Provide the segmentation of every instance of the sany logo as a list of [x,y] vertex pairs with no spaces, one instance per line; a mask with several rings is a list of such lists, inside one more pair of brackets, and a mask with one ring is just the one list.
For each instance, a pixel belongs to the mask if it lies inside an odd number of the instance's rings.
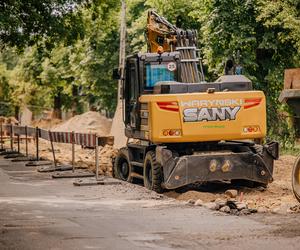
[[[218,121],[235,120],[238,113],[243,105],[245,110],[246,109],[254,107],[261,103],[262,98],[251,98],[243,100],[239,99],[212,100],[209,101],[207,100],[192,101],[188,104],[191,104],[192,108],[188,108],[183,110],[183,120],[186,122],[190,122],[213,121]],[[202,107],[192,107],[196,102],[203,105]],[[217,104],[220,106],[226,106],[224,107],[206,107],[208,106],[212,106]],[[188,102],[183,103],[186,105]]]
[[[257,106],[262,102],[262,98],[250,98],[245,100],[239,99],[235,99],[213,100],[196,100],[185,102],[181,102],[181,106],[187,106],[191,107],[183,110],[183,118],[184,122],[215,121],[235,120],[237,115],[243,105],[245,110],[246,109]],[[219,107],[212,107],[217,106]]]
[[183,114],[184,116],[183,118],[185,122],[207,121],[214,121],[218,120],[222,121],[227,120],[235,120],[237,114],[241,107],[239,106],[233,108],[229,107],[213,108],[209,108],[203,107],[205,108],[188,108],[183,110]]

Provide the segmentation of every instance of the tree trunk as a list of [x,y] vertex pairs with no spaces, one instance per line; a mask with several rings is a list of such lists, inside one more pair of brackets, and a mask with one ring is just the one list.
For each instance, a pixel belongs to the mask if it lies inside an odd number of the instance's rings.
[[15,112],[14,116],[19,122],[19,117],[20,119],[19,115],[20,111],[20,107],[19,106],[15,106],[15,108],[14,112],[15,110],[14,114]]
[[62,103],[60,90],[54,97],[54,109],[53,113],[52,118],[61,119],[62,119],[62,109],[61,111]]
[[72,98],[73,96],[72,103],[72,116],[78,115],[76,114],[79,112],[76,112],[80,109],[79,105],[80,105],[78,102],[78,87],[74,85],[72,87]]

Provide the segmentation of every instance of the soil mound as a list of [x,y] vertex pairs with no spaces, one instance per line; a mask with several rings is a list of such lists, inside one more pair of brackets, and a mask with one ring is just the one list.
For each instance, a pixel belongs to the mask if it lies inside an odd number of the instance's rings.
[[62,123],[57,125],[52,128],[53,131],[57,131],[72,132],[72,131],[80,133],[96,133],[97,135],[104,136],[109,134],[111,126],[111,120],[106,118],[106,117],[97,112],[91,111],[90,111],[83,114],[74,116],[65,122]]
[[55,119],[55,118],[50,119],[46,118],[48,119],[40,118],[42,119],[32,121],[30,125],[30,126],[35,127],[37,127],[48,130],[49,129],[54,128],[52,127],[56,126],[62,122],[60,119]]

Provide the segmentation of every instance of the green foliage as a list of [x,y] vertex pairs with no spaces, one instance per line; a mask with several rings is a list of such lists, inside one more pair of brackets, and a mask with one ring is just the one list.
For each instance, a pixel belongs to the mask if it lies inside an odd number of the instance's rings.
[[77,39],[78,35],[82,35],[82,25],[80,13],[78,10],[81,6],[86,5],[89,1],[79,0],[45,0],[41,1],[33,0],[10,0],[8,1],[0,1],[0,8],[1,9],[0,16],[0,42],[14,46],[23,47],[26,45],[32,45],[37,42],[42,37],[48,36],[47,37],[55,40],[65,38],[65,41],[68,42]]
[[8,80],[9,78],[7,70],[3,64],[0,64],[0,72],[2,72],[0,78],[0,116],[9,116],[13,115],[13,109],[11,105],[10,106],[11,98],[11,89]]
[[265,57],[261,61],[262,72],[264,84],[263,89],[267,95],[269,108],[268,117],[269,133],[271,137],[276,138],[280,141],[283,147],[290,148],[294,146],[295,140],[295,132],[289,120],[288,108],[282,105],[278,101],[278,97],[283,87],[283,75],[284,69],[298,67],[300,66],[300,49],[299,45],[300,27],[299,14],[300,16],[299,1],[285,1],[281,0],[273,1],[265,1],[259,0],[257,6],[258,13],[256,19],[261,25],[260,34],[261,32],[261,38],[259,46],[259,49],[265,53]]
[[[81,22],[79,26],[84,36],[78,37],[74,40],[67,38],[68,42],[67,44],[63,38],[60,42],[54,42],[53,36],[44,38],[32,46],[28,46],[21,52],[19,51],[17,63],[10,58],[11,54],[7,53],[7,45],[2,49],[1,56],[3,59],[0,63],[1,66],[8,70],[10,76],[5,78],[12,90],[10,95],[15,96],[10,101],[12,106],[32,105],[38,111],[46,107],[54,107],[54,99],[60,97],[61,107],[66,110],[71,108],[75,111],[82,111],[82,103],[86,101],[95,106],[99,110],[103,109],[112,114],[116,104],[116,95],[117,83],[111,79],[112,69],[117,66],[118,59],[119,33],[119,24],[116,16],[119,16],[120,5],[119,1],[95,1],[87,6],[82,6],[76,12],[80,18]],[[70,24],[76,26],[76,22],[72,23],[66,16],[63,18],[64,25]],[[4,75],[4,71],[0,71],[0,75]],[[49,23],[45,19],[45,24]],[[35,20],[42,22],[44,20]]]
[[[118,64],[119,42],[119,20],[118,18],[120,9],[120,5],[119,1],[110,1],[109,3],[98,5],[100,6],[95,6],[94,13],[87,12],[85,18],[87,24],[86,27],[87,38],[84,42],[86,47],[85,54],[86,55],[80,63],[81,67],[82,75],[80,76],[80,80],[83,91],[89,103],[99,109],[103,109],[112,114],[116,106],[117,88],[117,82],[112,79],[112,74],[113,68],[116,68]],[[96,14],[100,17],[95,19]]]

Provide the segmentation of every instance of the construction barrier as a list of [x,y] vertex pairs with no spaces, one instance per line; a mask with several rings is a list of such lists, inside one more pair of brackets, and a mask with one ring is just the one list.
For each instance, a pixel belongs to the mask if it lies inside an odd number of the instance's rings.
[[60,143],[67,143],[72,145],[72,169],[74,173],[75,161],[75,143],[76,145],[80,145],[83,147],[88,147],[94,149],[95,149],[96,169],[96,176],[98,176],[98,165],[97,161],[98,155],[98,142],[96,134],[86,134],[70,132],[57,132],[49,131],[49,136],[51,144],[53,155],[53,156],[55,167],[57,167],[56,163],[54,147],[53,146],[53,142]]
[[[113,145],[114,138],[111,136],[97,136],[96,134],[86,133],[65,132],[61,132],[41,129],[37,127],[22,126],[7,124],[0,123],[1,150],[3,154],[11,154],[15,153],[17,157],[22,155],[20,151],[20,139],[22,135],[25,140],[25,156],[27,156],[22,158],[29,160],[28,149],[28,140],[34,137],[36,148],[36,154],[33,160],[34,160],[38,163],[29,165],[32,166],[38,166],[40,161],[39,150],[39,138],[51,142],[51,149],[53,156],[54,170],[59,169],[63,169],[62,167],[58,167],[57,164],[54,147],[54,143],[62,143],[71,144],[72,158],[72,168],[73,174],[75,171],[75,145],[79,145],[83,148],[95,149],[96,180],[98,180],[99,172],[99,146],[109,145]],[[9,150],[4,148],[4,135],[7,137],[9,134],[10,148]],[[17,150],[14,150],[14,142],[17,141]]]

